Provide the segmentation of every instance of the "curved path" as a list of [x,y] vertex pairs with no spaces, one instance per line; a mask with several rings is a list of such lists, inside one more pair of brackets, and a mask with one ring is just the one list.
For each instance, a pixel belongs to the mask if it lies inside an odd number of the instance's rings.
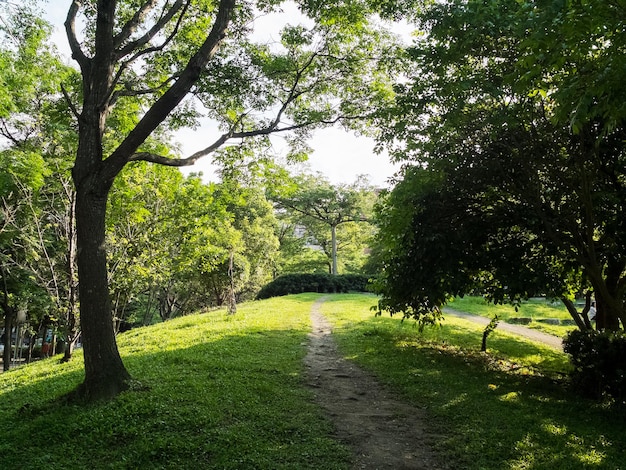
[[[510,324],[503,321],[499,321],[496,331],[498,330],[505,331],[519,335],[537,342],[545,344],[562,352],[563,350],[563,339],[559,337],[552,335],[533,329],[519,325]],[[446,308],[443,314],[448,314],[469,320],[486,326],[490,322],[489,318],[484,317]]]
[[308,384],[313,390],[316,402],[325,409],[334,424],[337,437],[354,451],[353,469],[425,469],[432,470],[448,468],[434,451],[432,445],[438,437],[426,431],[426,415],[424,411],[400,401],[373,377],[354,364],[340,356],[331,334],[331,325],[321,313],[320,308],[324,297],[314,303],[311,314],[313,329],[309,336],[308,352],[305,361],[307,372]]

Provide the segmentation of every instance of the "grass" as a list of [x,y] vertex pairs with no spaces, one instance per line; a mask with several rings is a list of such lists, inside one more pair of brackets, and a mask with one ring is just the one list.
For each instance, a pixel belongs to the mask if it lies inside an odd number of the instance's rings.
[[[119,338],[120,351],[131,374],[148,388],[123,393],[113,402],[81,407],[61,404],[58,399],[82,381],[82,364],[78,357],[69,364],[61,364],[53,357],[0,375],[0,422],[4,424],[0,450],[0,468],[127,469],[350,469],[349,452],[332,437],[332,424],[313,403],[302,377],[311,305],[318,295],[304,294],[240,305],[234,317],[219,311],[185,317],[122,334]],[[482,326],[449,316],[442,327],[419,332],[413,322],[386,317],[375,317],[369,308],[377,298],[365,295],[330,295],[321,308],[335,326],[334,334],[344,355],[374,372],[397,393],[429,413],[428,428],[437,437],[438,449],[460,469],[624,469],[626,460],[626,423],[623,410],[613,410],[567,393],[561,377],[569,368],[566,355],[496,330],[490,338],[488,354],[479,353]]]
[[0,421],[4,423],[3,437],[0,441],[0,468],[126,469],[139,468],[161,469],[210,468],[220,469],[347,468],[348,452],[331,437],[332,426],[312,403],[310,394],[302,385],[302,361],[305,353],[311,298],[306,296],[270,300],[242,305],[235,316],[228,317],[221,311],[185,317],[152,327],[133,330],[119,337],[120,351],[131,374],[150,389],[123,393],[114,401],[85,408],[60,404],[55,400],[81,382],[82,361],[77,360],[68,365],[60,365],[56,359],[49,359],[0,375]]
[[482,327],[455,317],[447,317],[442,328],[427,329],[421,334],[412,322],[386,317],[373,318],[369,308],[377,300],[371,296],[333,297],[323,305],[323,311],[335,326],[334,332],[344,354],[374,372],[377,376],[409,401],[429,411],[431,431],[442,436],[439,442],[439,450],[456,462],[456,468],[473,469],[623,469],[626,461],[626,422],[623,411],[606,409],[600,405],[569,394],[560,377],[569,367],[566,356],[552,349],[523,341],[496,330],[490,338],[488,354],[479,353]]
[[548,324],[541,321],[548,319],[556,319],[562,321],[560,322],[573,320],[564,305],[559,302],[552,303],[544,299],[531,299],[522,303],[517,312],[512,305],[496,305],[491,303],[487,303],[482,297],[474,296],[466,296],[462,298],[457,297],[446,306],[452,309],[492,318],[496,313],[501,320],[514,323],[516,318],[523,318],[530,319],[530,323],[524,325],[556,336],[563,337],[569,332],[577,328],[572,325],[556,325]]

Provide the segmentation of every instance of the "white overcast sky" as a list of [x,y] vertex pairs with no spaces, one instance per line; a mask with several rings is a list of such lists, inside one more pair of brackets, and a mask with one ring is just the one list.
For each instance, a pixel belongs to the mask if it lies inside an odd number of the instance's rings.
[[[309,143],[313,151],[309,157],[308,166],[312,172],[319,172],[326,176],[332,183],[353,183],[358,175],[368,175],[371,183],[378,186],[387,186],[387,181],[396,171],[398,165],[391,164],[386,153],[374,154],[374,141],[369,138],[352,134],[338,128],[330,128],[316,131]],[[69,51],[63,25],[71,0],[47,0],[45,7],[47,19],[55,26],[53,38],[62,54],[69,58]],[[185,130],[175,134],[181,146],[184,157],[207,146],[206,136],[210,129],[200,127],[197,131]],[[183,169],[183,173],[202,172],[206,180],[215,180],[210,154],[189,168]],[[277,19],[265,19],[266,24],[260,27],[266,28],[269,36],[277,37],[278,30]],[[291,15],[297,14],[295,6]],[[281,139],[274,139],[278,144]]]

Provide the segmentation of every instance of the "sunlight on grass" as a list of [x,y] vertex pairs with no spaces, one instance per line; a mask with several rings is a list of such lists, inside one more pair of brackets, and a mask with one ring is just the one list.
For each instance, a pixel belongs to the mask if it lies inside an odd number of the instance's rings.
[[[503,321],[511,323],[520,323],[523,319],[530,322],[524,325],[562,338],[570,331],[575,330],[570,314],[561,302],[552,302],[545,299],[531,299],[523,302],[516,312],[514,306],[507,304],[495,304],[486,302],[482,297],[474,296],[456,297],[445,306],[447,308],[491,318],[497,315]],[[555,320],[563,323],[557,326],[545,322]]]
[[511,402],[519,402],[519,397],[520,399],[519,393],[515,391],[513,391],[502,395],[500,395],[499,399],[500,401]]
[[303,385],[303,361],[310,324],[309,314],[314,296],[302,296],[241,304],[236,315],[228,316],[223,309],[184,317],[146,328],[139,328],[119,335],[118,340],[121,355],[131,375],[145,386],[139,390],[122,393],[114,401],[85,407],[62,405],[54,400],[78,386],[82,378],[82,365],[79,356],[68,365],[61,365],[55,357],[0,375],[0,417],[8,426],[0,447],[0,468],[29,468],[52,467],[68,469],[99,468],[174,468],[266,469],[311,468],[345,469],[349,465],[349,452],[333,438],[331,424],[312,403],[311,394]]
[[[116,400],[84,408],[55,402],[82,381],[82,361],[80,351],[70,364],[60,364],[55,357],[0,375],[0,417],[6,430],[0,445],[0,468],[99,468],[341,469],[350,468],[349,453],[334,439],[332,425],[312,402],[310,390],[304,386],[303,363],[310,327],[309,314],[313,303],[321,295],[305,294],[239,305],[238,314],[230,316],[220,309],[126,332],[118,337],[121,354],[132,376],[148,387],[121,394]],[[376,303],[376,296],[350,295],[328,295],[321,309],[328,318],[342,354],[376,374],[393,392],[428,412],[427,431],[439,436],[435,445],[460,469],[618,469],[626,459],[626,422],[621,414],[570,394],[561,378],[569,367],[565,354],[496,330],[489,340],[487,353],[479,352],[482,326],[448,317],[441,328],[428,328],[421,334],[414,322],[376,315],[369,308]]]
[[567,427],[562,425],[557,424],[552,422],[547,422],[542,425],[542,429],[547,432],[554,435],[562,436],[567,434]]
[[457,468],[472,469],[527,469],[564,470],[588,468],[618,469],[626,459],[626,421],[620,416],[568,393],[562,378],[571,368],[565,353],[496,329],[489,339],[487,354],[479,352],[483,326],[448,315],[440,328],[427,328],[421,334],[411,321],[402,322],[399,318],[375,317],[369,309],[376,299],[335,296],[323,305],[323,312],[332,320],[335,335],[344,353],[375,373],[391,387],[410,401],[430,412],[429,424],[438,427],[438,433],[447,436],[440,441],[449,456],[457,461]]

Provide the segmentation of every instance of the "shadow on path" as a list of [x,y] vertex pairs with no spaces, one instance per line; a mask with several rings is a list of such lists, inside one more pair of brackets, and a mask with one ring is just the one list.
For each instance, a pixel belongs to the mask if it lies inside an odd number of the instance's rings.
[[432,470],[449,468],[443,463],[432,447],[438,436],[428,433],[425,424],[427,416],[423,410],[407,404],[396,398],[392,392],[386,389],[373,377],[351,362],[341,357],[331,334],[331,325],[319,310],[325,298],[321,298],[313,304],[311,315],[313,329],[309,336],[308,352],[305,361],[309,385],[313,390],[317,404],[324,408],[334,424],[337,437],[351,448],[354,454],[354,469],[427,469]]

